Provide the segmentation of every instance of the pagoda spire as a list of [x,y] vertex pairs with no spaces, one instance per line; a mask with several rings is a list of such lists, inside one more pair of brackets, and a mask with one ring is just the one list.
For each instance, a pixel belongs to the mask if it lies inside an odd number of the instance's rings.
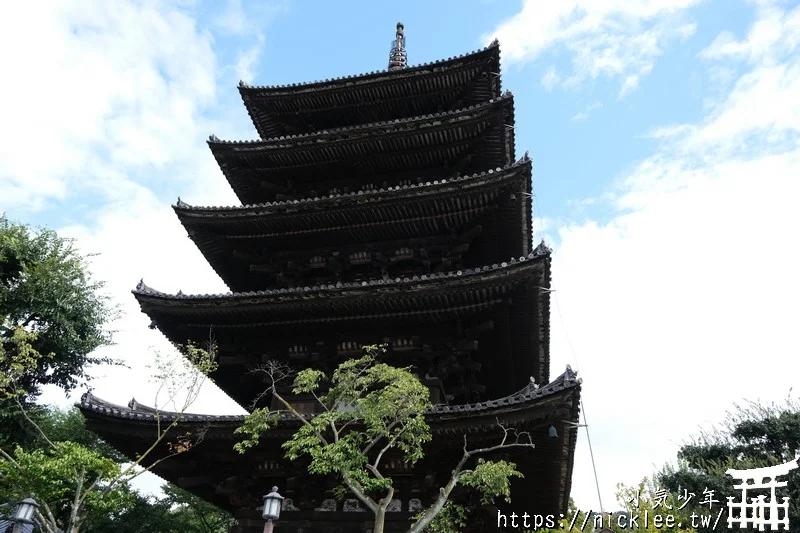
[[407,56],[405,48],[404,26],[402,22],[398,22],[396,28],[396,39],[393,41],[390,56],[388,70],[398,70],[407,66]]

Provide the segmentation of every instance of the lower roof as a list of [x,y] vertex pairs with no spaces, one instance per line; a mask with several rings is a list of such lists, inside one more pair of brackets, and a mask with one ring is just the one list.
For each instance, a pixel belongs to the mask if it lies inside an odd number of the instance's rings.
[[549,263],[551,251],[543,242],[527,256],[511,259],[506,262],[463,270],[400,278],[348,282],[332,284],[212,295],[167,294],[151,288],[141,281],[133,292],[143,311],[153,319],[156,327],[166,322],[207,321],[216,326],[240,326],[257,323],[272,324],[312,323],[317,320],[326,321],[359,320],[373,316],[447,312],[462,307],[480,306],[498,298],[502,298],[517,285],[540,277]]
[[[438,404],[432,407],[427,413],[427,419],[434,433],[441,430],[446,422],[456,419],[471,424],[485,419],[494,424],[495,417],[531,408],[568,390],[580,390],[582,380],[568,364],[564,372],[546,385],[538,385],[531,377],[528,384],[517,392],[502,398],[475,403],[459,405]],[[114,433],[124,425],[130,424],[147,426],[157,422],[168,423],[178,420],[181,428],[188,428],[194,425],[203,425],[212,424],[214,428],[225,430],[238,427],[245,421],[246,415],[215,415],[180,413],[160,410],[141,404],[133,398],[126,407],[112,403],[86,392],[76,405],[88,419],[95,421],[117,422],[107,428],[107,433]],[[278,411],[280,418],[279,424],[291,427],[299,422],[288,411]]]
[[[278,426],[266,432],[259,446],[242,456],[232,449],[237,437],[233,431],[244,422],[244,415],[204,415],[161,412],[142,406],[132,399],[128,407],[113,404],[86,392],[77,406],[88,420],[89,426],[108,442],[132,459],[151,445],[156,429],[177,420],[173,436],[180,434],[204,435],[204,440],[188,451],[168,459],[156,466],[153,472],[224,508],[231,508],[230,501],[221,497],[216,487],[227,480],[288,479],[299,466],[285,461],[280,446],[299,426],[298,421],[281,411]],[[534,488],[543,493],[538,496],[553,499],[565,512],[570,491],[577,433],[574,425],[579,419],[581,380],[569,366],[564,373],[547,385],[539,386],[532,381],[516,393],[495,400],[463,405],[437,405],[428,412],[427,417],[434,439],[429,453],[432,461],[441,460],[450,452],[459,453],[463,444],[463,435],[476,442],[496,434],[500,423],[507,428],[531,432],[536,449],[526,468],[545,468],[553,486],[544,487],[534,482]],[[559,436],[557,447],[544,436],[549,425],[557,426]],[[198,468],[202,468],[201,484],[197,482]]]

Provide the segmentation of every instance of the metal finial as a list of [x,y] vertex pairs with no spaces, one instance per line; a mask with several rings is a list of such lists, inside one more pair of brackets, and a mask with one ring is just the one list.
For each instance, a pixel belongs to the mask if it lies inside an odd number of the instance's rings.
[[405,48],[404,25],[400,22],[398,22],[396,28],[396,39],[393,41],[390,53],[389,64],[388,68],[390,71],[407,67],[407,56]]

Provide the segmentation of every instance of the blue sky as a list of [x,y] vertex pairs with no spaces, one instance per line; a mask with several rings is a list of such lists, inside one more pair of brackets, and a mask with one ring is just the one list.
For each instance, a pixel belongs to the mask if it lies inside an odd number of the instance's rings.
[[[500,38],[504,87],[515,93],[518,157],[527,149],[534,160],[535,232],[555,246],[552,361],[554,376],[568,363],[580,371],[605,508],[612,509],[616,482],[633,483],[673,457],[679,444],[720,418],[733,402],[747,399],[781,400],[788,394],[800,367],[797,339],[800,258],[796,243],[800,221],[795,199],[800,197],[800,16],[798,2],[727,0],[632,0],[331,2],[281,0],[258,2],[55,2],[48,11],[16,3],[0,21],[0,42],[7,79],[0,89],[0,211],[28,223],[48,225],[76,238],[84,251],[99,253],[92,265],[124,312],[111,354],[129,360],[130,369],[97,369],[97,394],[124,404],[133,395],[146,404],[153,391],[146,378],[153,348],[165,350],[162,336],[150,330],[129,292],[141,277],[161,291],[207,293],[227,290],[185,236],[169,205],[179,197],[195,205],[228,205],[237,203],[204,143],[211,132],[226,140],[257,137],[236,90],[237,81],[267,85],[309,81],[384,69],[397,20],[405,23],[409,61],[413,64],[464,54]],[[581,508],[599,508],[584,434],[577,450],[573,494]],[[238,412],[211,387],[196,403],[194,411]]]

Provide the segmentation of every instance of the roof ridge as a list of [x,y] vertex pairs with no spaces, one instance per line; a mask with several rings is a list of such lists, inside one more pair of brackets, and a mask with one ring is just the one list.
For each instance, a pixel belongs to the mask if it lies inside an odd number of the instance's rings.
[[196,206],[186,203],[179,196],[176,203],[172,207],[176,209],[203,211],[225,210],[230,211],[294,205],[319,201],[360,196],[367,196],[394,191],[409,189],[416,189],[458,182],[490,175],[512,169],[522,168],[526,165],[532,165],[527,153],[522,158],[504,166],[469,174],[462,174],[449,178],[442,178],[415,183],[391,186],[384,188],[354,191],[345,193],[339,193],[298,199],[252,204],[244,204],[240,206]]
[[507,90],[500,95],[485,102],[454,110],[397,119],[345,126],[316,131],[308,133],[281,136],[264,139],[240,140],[222,140],[212,133],[206,142],[210,145],[214,144],[226,146],[249,145],[262,145],[271,144],[277,141],[287,141],[323,135],[337,134],[355,130],[373,128],[377,126],[387,126],[393,124],[409,124],[414,122],[454,116],[462,113],[480,108],[488,108],[509,100],[513,102],[513,94]]
[[381,279],[365,281],[345,282],[288,288],[258,290],[260,291],[232,292],[221,294],[181,294],[171,295],[149,287],[142,279],[131,293],[147,296],[167,297],[173,299],[191,300],[196,299],[210,299],[224,297],[238,297],[243,298],[261,296],[269,296],[279,294],[296,294],[346,288],[352,289],[385,285],[396,285],[431,280],[437,280],[462,276],[478,275],[484,273],[513,267],[517,265],[551,255],[552,251],[543,241],[530,253],[526,256],[514,257],[507,261],[477,267],[438,273],[399,277],[386,280]]
[[499,47],[499,42],[496,38],[493,42],[483,48],[478,49],[458,55],[429,62],[408,66],[402,69],[402,71],[378,70],[367,72],[307,82],[293,83],[278,85],[250,85],[240,80],[238,86],[239,90],[246,89],[255,90],[286,89],[307,87],[351,80],[372,76],[377,76],[381,74],[389,75],[397,73],[407,73],[416,69],[420,69],[446,63],[452,61],[478,55],[482,53]]

